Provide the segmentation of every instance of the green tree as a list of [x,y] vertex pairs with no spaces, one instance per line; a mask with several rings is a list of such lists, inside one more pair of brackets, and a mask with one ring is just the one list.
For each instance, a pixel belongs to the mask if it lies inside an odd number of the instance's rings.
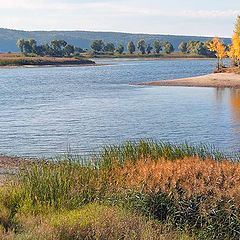
[[96,40],[92,42],[91,47],[95,52],[99,52],[103,51],[105,45],[103,41],[101,40]]
[[187,44],[187,53],[191,53],[194,46],[194,41],[189,41]]
[[53,49],[57,49],[58,50],[64,48],[67,44],[67,42],[63,40],[52,40],[51,43],[50,43]]
[[158,55],[162,49],[161,42],[159,40],[155,40],[157,41],[154,41],[153,46],[155,50],[155,51]]
[[170,53],[174,52],[174,48],[172,44],[169,42],[165,42],[164,47],[164,51],[166,54],[170,54]]
[[185,42],[181,42],[178,47],[178,48],[182,53],[186,53],[187,51],[187,43]]
[[199,41],[189,41],[186,46],[187,50],[187,53],[189,53],[203,55],[212,55],[212,53],[208,50],[207,45],[206,43]]
[[117,47],[116,52],[119,52],[117,53],[122,54],[124,51],[124,46],[121,44]]
[[44,45],[39,45],[38,47],[38,44],[35,48],[35,53],[38,55],[42,56],[47,55],[47,52],[45,50]]
[[187,44],[187,53],[197,53],[199,48],[200,46],[201,48],[201,42],[199,41],[189,41]]
[[74,52],[78,54],[85,52],[82,48],[78,47],[74,47]]
[[212,43],[212,40],[208,40],[210,41],[206,41],[204,44],[205,52],[204,56],[205,55],[209,57],[216,57],[215,54],[215,52],[209,50],[208,47],[210,43],[211,41]]
[[18,39],[16,44],[17,46],[20,50],[22,53],[24,51],[24,47],[25,41],[24,39]]
[[63,40],[52,40],[50,43],[51,50],[50,52],[51,54],[49,55],[56,56],[63,56],[64,54],[64,49],[67,44],[67,42]]
[[67,44],[64,48],[64,55],[69,56],[74,53],[75,49],[73,45]]
[[113,53],[115,51],[115,47],[113,43],[107,43],[104,47],[104,49],[103,47],[104,52],[109,52]]
[[23,48],[25,53],[32,53],[33,51],[32,47],[29,40],[25,40],[24,43],[24,44]]
[[52,53],[52,49],[48,43],[43,45],[42,46],[43,54],[46,55],[50,55],[51,57]]
[[146,46],[147,48],[145,40],[141,40],[137,43],[137,47],[142,54],[145,54],[146,52]]
[[128,47],[128,52],[131,54],[133,54],[136,50],[135,44],[131,41],[128,43],[127,49]]
[[206,50],[205,46],[203,42],[199,42],[195,45],[194,52],[195,54],[204,55],[206,54]]
[[150,54],[153,48],[150,43],[149,45],[148,43],[146,50],[147,54]]
[[36,48],[37,44],[37,41],[34,39],[29,39],[29,44],[31,47],[31,52],[34,53],[35,53]]

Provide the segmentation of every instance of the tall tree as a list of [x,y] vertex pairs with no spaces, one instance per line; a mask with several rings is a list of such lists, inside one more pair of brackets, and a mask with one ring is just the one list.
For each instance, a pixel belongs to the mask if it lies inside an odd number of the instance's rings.
[[235,26],[235,31],[240,37],[240,15],[238,15],[237,18]]
[[186,53],[187,51],[187,43],[185,42],[181,42],[178,47],[178,48],[182,53]]
[[145,40],[141,39],[143,40],[141,40],[137,43],[137,47],[142,54],[145,54],[146,52],[146,46],[147,48]]
[[146,50],[147,54],[150,54],[153,48],[150,43],[149,45],[148,43]]
[[67,42],[63,40],[52,40],[50,43],[51,51],[51,55],[56,56],[63,56],[64,54],[64,48],[67,44]]
[[128,47],[128,52],[131,54],[133,54],[136,50],[135,44],[131,41],[128,43],[127,49]]
[[115,51],[115,47],[113,43],[107,43],[104,47],[104,49],[103,47],[104,52],[109,52],[113,53]]
[[33,53],[33,50],[29,40],[25,40],[24,42],[24,46],[23,46],[25,54],[26,53]]
[[121,44],[117,47],[116,52],[119,52],[117,53],[122,54],[124,51],[124,46]]
[[159,40],[155,40],[157,41],[154,41],[153,46],[155,50],[155,51],[158,55],[162,49],[161,42]]
[[64,50],[64,55],[69,56],[74,53],[75,49],[73,45],[68,44],[64,47],[63,52]]
[[[217,64],[217,68],[220,69],[220,62],[223,65],[222,61],[226,56],[225,46],[223,42],[217,37],[215,37],[208,45],[208,49],[213,52],[214,52],[218,60]],[[236,35],[238,36],[237,33]]]
[[164,51],[166,54],[170,54],[170,53],[174,52],[174,48],[172,44],[169,42],[165,42],[164,47]]
[[230,58],[235,62],[236,62],[239,67],[240,67],[240,36],[235,32],[233,35],[232,40],[232,44],[230,45],[228,53],[227,53]]
[[20,50],[22,53],[24,51],[24,47],[25,41],[24,39],[18,39],[16,44],[17,46]]
[[29,43],[33,51],[34,51],[37,45],[37,41],[34,39],[29,39]]
[[91,47],[95,52],[99,52],[103,51],[105,45],[103,41],[101,40],[96,40],[92,42]]
[[46,50],[45,51],[45,46],[43,45],[39,45],[38,47],[38,44],[35,48],[34,53],[36,53],[38,55],[43,56],[48,54]]

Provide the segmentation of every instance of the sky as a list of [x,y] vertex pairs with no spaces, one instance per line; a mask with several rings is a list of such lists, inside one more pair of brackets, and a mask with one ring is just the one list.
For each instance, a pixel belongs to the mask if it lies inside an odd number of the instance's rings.
[[236,17],[240,12],[240,0],[0,0],[0,28],[5,28],[25,30],[79,30],[102,31],[114,31],[138,33],[174,34],[179,35],[214,36],[231,37]]

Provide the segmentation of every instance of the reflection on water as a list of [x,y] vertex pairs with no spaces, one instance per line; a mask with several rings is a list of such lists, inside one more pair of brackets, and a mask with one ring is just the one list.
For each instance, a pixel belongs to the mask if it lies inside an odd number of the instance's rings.
[[216,90],[216,100],[218,104],[222,104],[224,103],[226,99],[228,99],[229,107],[231,114],[232,118],[236,123],[240,123],[240,89],[219,88],[218,88]]
[[240,123],[240,89],[233,89],[229,90],[230,92],[230,102],[231,110],[234,121],[237,121],[235,122]]
[[[229,129],[231,129],[233,134],[232,139],[240,139],[240,89],[239,89],[219,88],[215,90],[216,94],[216,101],[218,105],[229,110],[228,113],[229,116],[224,119],[228,118],[230,120],[225,124],[228,124]],[[237,145],[236,148],[238,150],[240,150],[240,149]]]

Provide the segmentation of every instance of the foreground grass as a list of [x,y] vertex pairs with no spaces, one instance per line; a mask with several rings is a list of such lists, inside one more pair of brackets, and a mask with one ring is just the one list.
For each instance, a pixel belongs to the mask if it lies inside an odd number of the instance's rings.
[[129,142],[120,146],[108,146],[97,155],[85,160],[78,157],[66,156],[62,160],[48,161],[41,161],[25,168],[12,183],[1,188],[0,201],[0,236],[4,239],[120,239],[232,239],[240,239],[240,164],[236,161],[227,160],[225,156],[213,147],[204,145],[192,146],[184,144],[157,143],[143,140],[136,143]]

